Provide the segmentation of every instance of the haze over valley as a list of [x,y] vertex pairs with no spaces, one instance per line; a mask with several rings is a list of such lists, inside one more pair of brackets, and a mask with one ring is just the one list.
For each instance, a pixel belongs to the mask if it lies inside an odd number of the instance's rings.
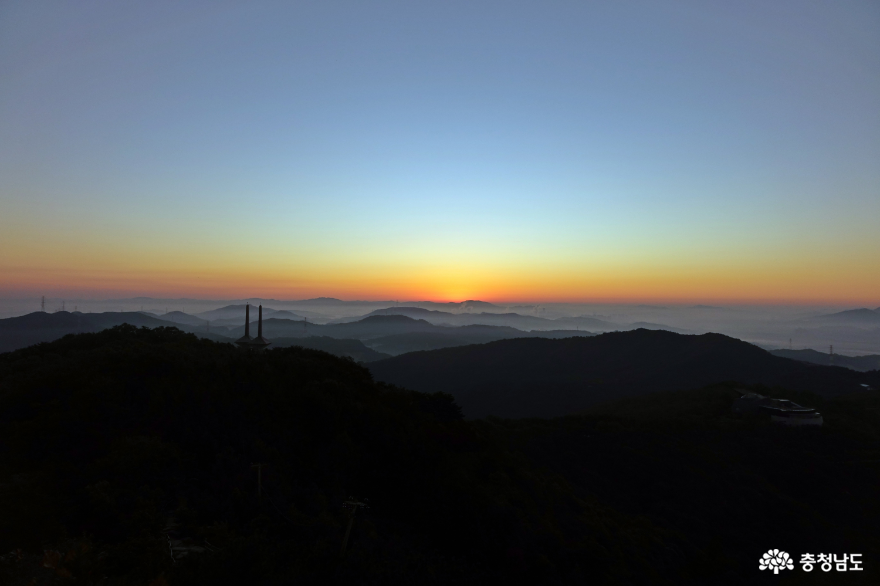
[[[296,338],[311,336],[375,340],[366,345],[390,354],[469,343],[478,343],[518,336],[560,337],[637,329],[665,330],[685,334],[721,333],[770,350],[807,350],[851,356],[880,354],[880,308],[849,308],[838,306],[758,306],[752,305],[712,306],[696,304],[658,306],[642,304],[507,304],[471,301],[441,303],[420,301],[346,301],[328,298],[301,300],[252,299],[244,300],[153,299],[149,298],[106,300],[58,299],[50,298],[45,302],[50,313],[76,308],[81,313],[137,313],[144,317],[130,317],[128,323],[147,325],[149,317],[201,335],[210,333],[213,339],[235,339],[243,334],[245,304],[262,305],[269,337]],[[405,316],[418,323],[380,328],[353,324],[375,316]],[[29,308],[39,308],[41,299],[34,298],[4,302],[4,317],[27,315]],[[383,341],[379,339],[398,334],[419,334],[422,345],[400,339]],[[3,342],[8,350],[21,346],[20,342]],[[251,314],[251,322],[256,324],[256,314]],[[115,318],[105,323],[123,323]],[[392,344],[383,349],[376,345]]]

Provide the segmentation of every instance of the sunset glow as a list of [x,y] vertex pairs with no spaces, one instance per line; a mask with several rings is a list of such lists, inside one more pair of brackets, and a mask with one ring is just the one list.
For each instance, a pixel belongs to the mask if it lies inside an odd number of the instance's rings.
[[825,5],[802,11],[797,3],[741,9],[727,3],[646,3],[638,9],[561,3],[550,6],[454,3],[416,8],[405,3],[345,4],[344,10],[316,4],[254,3],[118,6],[80,3],[51,6],[21,2],[5,6],[0,22],[0,178],[0,296],[60,295],[302,299],[319,296],[366,300],[688,302],[880,304],[880,56],[875,5]]

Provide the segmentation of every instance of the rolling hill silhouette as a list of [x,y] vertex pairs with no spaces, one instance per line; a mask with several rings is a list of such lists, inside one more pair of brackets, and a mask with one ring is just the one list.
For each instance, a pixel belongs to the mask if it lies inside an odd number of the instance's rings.
[[658,391],[694,388],[725,381],[783,386],[829,396],[864,390],[863,382],[876,387],[880,372],[860,373],[843,368],[812,365],[775,356],[751,344],[719,334],[687,335],[641,329],[632,331],[555,340],[533,338],[506,340],[480,345],[411,353],[368,365],[377,380],[425,392],[444,391],[453,395],[468,417],[547,417],[575,413],[599,402]]
[[[6,352],[40,343],[56,340],[68,334],[75,333],[97,332],[118,325],[127,324],[152,328],[173,325],[169,322],[137,312],[119,312],[87,313],[60,311],[55,313],[35,312],[19,317],[0,319],[0,352]],[[183,329],[187,328],[178,324]]]
[[[422,320],[416,320],[408,317],[397,315],[372,316],[353,322],[323,325],[308,323],[302,321],[274,318],[264,319],[263,323],[264,333],[268,338],[281,337],[329,336],[333,338],[366,339],[387,335],[420,331],[431,331],[439,327]],[[244,331],[243,325],[231,331],[230,335],[234,337],[242,335]]]
[[880,325],[880,308],[873,310],[865,308],[848,310],[832,314],[823,315],[812,318],[813,321],[828,322],[843,324]]
[[[205,320],[240,320],[235,325],[243,325],[246,312],[246,304],[236,304],[226,306],[216,309],[200,313],[195,317]],[[264,317],[277,315],[278,318],[295,319],[302,319],[302,316],[286,310],[277,310],[264,305],[263,310]],[[251,317],[252,323],[256,321],[256,315],[257,305],[251,304]]]
[[829,353],[825,353],[810,349],[795,350],[783,349],[778,349],[769,351],[774,355],[804,362],[829,366],[838,366],[864,372],[880,369],[880,355],[848,356],[834,354],[833,358]]
[[424,301],[406,301],[401,304],[395,304],[395,306],[420,308],[438,310],[448,312],[475,310],[482,311],[504,311],[505,308],[491,303],[478,300],[468,300],[460,302],[446,302]]
[[348,339],[338,339],[325,336],[310,336],[298,338],[277,338],[272,340],[271,348],[281,348],[294,346],[323,351],[338,357],[350,357],[357,362],[370,362],[391,357],[391,355],[377,351],[366,346],[360,340]]
[[[528,332],[505,326],[470,325],[457,327],[436,325],[422,319],[415,319],[404,315],[388,314],[369,316],[353,322],[319,325],[297,321],[272,318],[264,320],[264,333],[269,339],[318,336],[342,339],[360,340],[375,350],[393,355],[414,351],[482,343],[511,338],[536,336],[552,338],[593,335],[587,331],[559,330]],[[243,334],[244,330],[243,325],[227,334],[234,338]]]
[[160,319],[168,322],[193,326],[206,326],[207,320],[199,318],[181,311],[172,311],[165,314],[157,316]]
[[403,333],[373,338],[368,341],[371,348],[394,356],[410,352],[429,350],[476,344],[482,344],[504,339],[508,339],[528,337],[540,337],[553,339],[580,336],[589,336],[596,335],[585,331],[571,330],[555,330],[536,332],[526,332],[513,328],[501,326],[492,326],[473,325],[457,327],[440,328],[441,331]]
[[414,307],[391,307],[376,310],[367,315],[403,315],[416,319],[423,319],[434,324],[461,326],[468,325],[490,325],[512,327],[523,331],[573,329],[578,327],[586,329],[606,331],[610,330],[623,329],[625,326],[590,317],[570,317],[554,319],[523,315],[516,313],[453,313]]

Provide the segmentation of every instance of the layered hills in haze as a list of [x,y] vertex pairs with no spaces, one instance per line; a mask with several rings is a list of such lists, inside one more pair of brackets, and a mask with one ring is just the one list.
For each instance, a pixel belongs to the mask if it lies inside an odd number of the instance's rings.
[[453,313],[416,307],[393,307],[373,311],[370,315],[401,315],[417,319],[422,319],[434,324],[453,326],[476,325],[491,325],[512,327],[523,330],[550,330],[571,329],[598,330],[602,331],[620,329],[620,325],[611,323],[600,319],[588,317],[570,317],[551,319],[508,312],[504,313],[485,312],[475,313]]
[[829,366],[839,366],[862,372],[880,369],[880,355],[848,356],[819,352],[811,349],[794,350],[785,349],[770,350],[774,355],[804,362]]
[[827,323],[844,324],[875,326],[880,324],[880,308],[872,310],[867,308],[848,310],[836,313],[819,316],[812,318],[812,321]]
[[[481,343],[511,338],[540,336],[550,338],[593,335],[586,331],[566,330],[527,332],[510,327],[478,325],[446,327],[401,315],[375,315],[350,322],[324,325],[283,317],[266,317],[264,308],[263,333],[276,346],[300,345],[324,350],[339,356],[350,356],[358,361],[370,361],[407,352]],[[225,309],[214,316],[241,311],[241,319],[220,317],[209,322],[181,312],[172,312],[158,316],[141,312],[113,312],[90,314],[61,312],[51,313],[38,312],[15,318],[0,320],[0,352],[9,351],[35,344],[55,340],[67,334],[98,331],[124,323],[151,328],[171,326],[216,341],[232,342],[244,334],[244,305]],[[255,336],[257,326],[255,312],[251,312],[251,334]],[[269,313],[274,316],[285,316],[288,312],[282,310]],[[235,327],[216,325],[225,321],[235,322]]]
[[[480,343],[519,337],[543,337],[554,338],[593,335],[589,332],[576,330],[525,331],[506,326],[473,325],[456,327],[437,325],[423,319],[417,319],[397,314],[379,314],[352,321],[324,325],[272,318],[264,319],[263,328],[264,335],[271,339],[280,338],[295,338],[311,336],[324,336],[333,338],[361,340],[372,349],[394,355],[413,351]],[[229,335],[234,338],[244,334],[244,326],[230,330]]]

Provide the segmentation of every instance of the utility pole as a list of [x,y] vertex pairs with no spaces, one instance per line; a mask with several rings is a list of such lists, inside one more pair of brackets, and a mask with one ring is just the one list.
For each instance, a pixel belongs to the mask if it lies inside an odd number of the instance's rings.
[[[349,499],[343,503],[343,508],[350,509],[350,514],[349,521],[340,552],[340,557],[344,557],[356,513],[358,509],[368,508],[367,502],[356,501],[353,497],[349,497]],[[364,499],[362,500],[366,501],[369,499]]]
[[41,312],[45,312],[45,296],[42,296],[41,303]]
[[833,364],[833,356],[834,358],[833,351],[833,345],[830,345],[829,356],[830,363]]

